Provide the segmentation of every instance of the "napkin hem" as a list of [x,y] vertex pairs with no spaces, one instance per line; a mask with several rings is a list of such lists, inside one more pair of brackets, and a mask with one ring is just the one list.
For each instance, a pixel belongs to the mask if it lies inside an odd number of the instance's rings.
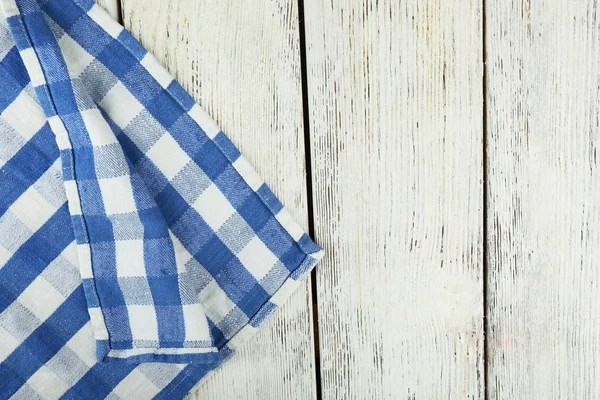
[[[256,313],[255,317],[260,315],[269,309],[267,313],[262,318],[258,319],[253,318],[236,333],[228,342],[218,350],[223,361],[207,372],[193,364],[188,366],[180,373],[181,377],[175,379],[156,396],[155,399],[170,399],[174,397],[178,398],[199,389],[206,381],[210,376],[219,371],[222,366],[229,359],[234,356],[238,349],[242,346],[253,336],[258,332],[261,328],[293,294],[300,284],[302,284],[316,265],[323,257],[325,253],[323,249],[307,254],[305,258],[283,283],[274,294]],[[269,305],[273,303],[275,307]]]

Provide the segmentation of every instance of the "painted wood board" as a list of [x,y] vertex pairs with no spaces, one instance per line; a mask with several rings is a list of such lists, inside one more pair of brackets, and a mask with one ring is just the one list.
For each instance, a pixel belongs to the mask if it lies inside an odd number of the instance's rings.
[[101,6],[104,10],[106,10],[115,21],[120,21],[120,5],[119,0],[96,0],[96,3]]
[[480,1],[410,1],[305,0],[308,83],[316,240],[325,246],[326,258],[317,270],[317,286],[323,399],[479,399],[483,397],[483,350],[482,97],[482,7]]
[[600,145],[600,23],[597,3],[592,0],[538,2],[490,0],[486,2],[487,117],[489,270],[488,297],[489,329],[489,399],[600,399],[600,155],[598,149]]
[[[294,0],[260,0],[242,8],[237,1],[197,2],[146,0],[123,0],[121,5],[124,24],[178,79],[216,121],[254,166],[305,230],[308,223],[298,23],[298,6]],[[310,292],[308,281],[292,297],[262,331],[249,342],[242,351],[202,385],[190,398],[205,399],[310,399],[316,397],[313,333]]]

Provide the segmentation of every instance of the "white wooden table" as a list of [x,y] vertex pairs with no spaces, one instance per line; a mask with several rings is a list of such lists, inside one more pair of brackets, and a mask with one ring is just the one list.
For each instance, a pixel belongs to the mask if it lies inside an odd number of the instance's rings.
[[243,351],[190,396],[197,399],[600,399],[600,9],[594,0],[254,0],[248,3],[237,0],[102,0],[102,4],[153,52],[218,122],[294,215],[328,252],[311,279]]

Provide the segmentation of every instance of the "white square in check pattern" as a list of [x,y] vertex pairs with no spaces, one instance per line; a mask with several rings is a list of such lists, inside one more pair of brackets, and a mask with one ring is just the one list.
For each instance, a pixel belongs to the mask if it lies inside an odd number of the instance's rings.
[[38,276],[21,294],[17,300],[33,313],[39,320],[44,321],[55,312],[58,307],[65,301],[65,297],[42,276]]
[[79,77],[86,67],[95,59],[75,41],[68,34],[64,34],[58,42],[65,59],[69,72],[71,78],[75,78]]
[[278,260],[278,259],[256,235],[237,255],[240,261],[257,280],[261,280],[271,269]]
[[0,347],[0,362],[2,362],[17,348],[20,343],[20,341],[15,338],[9,333],[0,326],[0,343],[2,344]]
[[189,157],[170,134],[163,134],[157,142],[150,148],[146,154],[148,157],[165,176],[170,182],[191,160]]
[[117,82],[100,102],[100,106],[120,128],[125,129],[129,124],[144,108],[141,104],[121,82]]
[[0,247],[0,269],[4,266],[13,255],[13,252],[8,250],[1,246]]
[[158,334],[157,319],[154,307],[153,306],[139,305],[131,305],[127,307],[132,335],[132,340],[151,340],[156,341],[159,339]]
[[2,117],[21,136],[27,140],[31,139],[42,127],[46,122],[46,118],[41,108],[31,96],[23,89],[16,98],[1,114]]
[[[30,186],[10,207],[9,209],[19,220],[24,225],[33,232],[35,232],[50,219],[57,209],[54,205],[50,204],[44,197],[40,195],[34,187]],[[35,213],[31,211],[35,209]]]
[[59,399],[69,388],[65,382],[46,366],[42,366],[31,376],[27,382],[36,392],[44,396],[44,398],[51,399]]
[[81,111],[81,115],[93,146],[97,147],[105,145],[118,143],[115,135],[110,127],[98,109],[91,109],[87,110]]
[[196,200],[193,204],[193,208],[196,210],[212,229],[216,232],[235,212],[234,208],[215,184],[211,184]]
[[137,240],[124,240],[115,242],[117,275],[119,277],[135,277],[146,276],[146,273],[144,263],[144,244],[142,239]]
[[148,399],[152,398],[158,394],[160,390],[156,385],[137,369],[135,369],[128,375],[114,388],[112,393],[122,399]]
[[167,88],[173,80],[173,78],[155,58],[148,52],[141,61],[141,65],[145,67],[152,76],[163,88]]
[[206,285],[204,289],[201,290],[198,296],[201,304],[202,304],[207,317],[211,319],[213,323],[217,324],[228,314],[233,310],[236,306],[227,295],[215,280],[213,280]]
[[121,176],[116,178],[100,179],[98,182],[101,192],[105,210],[108,215],[122,214],[136,211],[136,207],[131,184],[130,176]]
[[93,341],[94,335],[92,328],[91,322],[88,321],[67,343],[65,347],[71,350],[90,368],[96,364],[96,345],[94,339]]
[[182,306],[185,324],[185,339],[188,341],[207,341],[211,339],[210,336],[208,323],[205,317],[205,313],[202,305],[197,303],[198,304],[186,304]]

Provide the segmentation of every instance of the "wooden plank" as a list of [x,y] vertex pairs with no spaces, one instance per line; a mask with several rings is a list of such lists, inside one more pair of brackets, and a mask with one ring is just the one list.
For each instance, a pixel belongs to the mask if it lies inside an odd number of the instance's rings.
[[119,0],[96,0],[96,3],[106,10],[111,16],[115,21],[120,21],[120,7]]
[[598,296],[600,281],[600,175],[598,148],[600,144],[600,69],[598,63],[600,52],[600,25],[596,0],[538,2],[491,0],[486,2],[487,92],[488,115],[487,120],[489,168],[488,190],[489,272],[489,393],[491,399],[600,399],[600,302]]
[[316,237],[326,250],[326,259],[317,270],[319,324],[323,399],[478,399],[483,397],[482,166],[482,27],[481,1],[416,1],[305,0],[308,77]]
[[[254,166],[298,221],[307,229],[307,206],[300,67],[297,2],[289,0],[259,0],[243,7],[236,1],[195,2],[150,0],[122,0],[124,24],[178,79],[213,117]],[[199,399],[312,399],[316,395],[310,293],[308,284],[299,289],[271,322],[216,374],[209,378],[194,396]]]

